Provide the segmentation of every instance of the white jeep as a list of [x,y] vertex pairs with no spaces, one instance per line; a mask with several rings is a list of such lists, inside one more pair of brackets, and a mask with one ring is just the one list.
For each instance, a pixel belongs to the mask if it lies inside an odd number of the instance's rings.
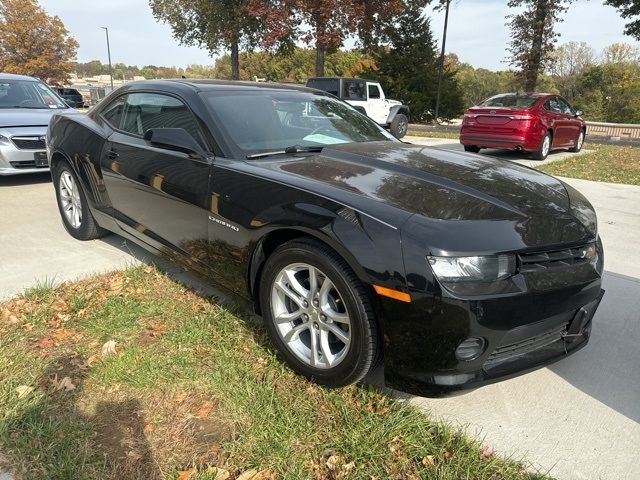
[[336,96],[350,104],[355,108],[368,116],[382,126],[388,129],[397,138],[402,138],[407,133],[409,118],[409,107],[396,100],[387,99],[379,82],[363,79],[339,77],[319,77],[317,78],[309,78],[306,83],[307,87],[323,90]]

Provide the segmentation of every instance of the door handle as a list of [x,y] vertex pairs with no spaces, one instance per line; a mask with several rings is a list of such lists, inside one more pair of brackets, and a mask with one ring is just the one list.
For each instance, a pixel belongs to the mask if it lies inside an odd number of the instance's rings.
[[107,157],[112,160],[113,160],[119,157],[119,155],[114,149],[110,149],[107,154]]

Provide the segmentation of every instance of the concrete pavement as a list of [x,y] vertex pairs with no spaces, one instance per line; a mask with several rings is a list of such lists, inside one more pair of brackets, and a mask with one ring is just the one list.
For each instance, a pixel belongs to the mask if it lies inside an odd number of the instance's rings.
[[130,242],[125,243],[118,235],[110,235],[100,240],[80,242],[72,238],[63,227],[56,204],[54,191],[49,174],[45,174],[0,177],[0,300],[21,292],[26,288],[45,282],[60,282],[91,274],[122,268],[135,263],[149,254]]
[[[637,460],[640,447],[640,343],[640,264],[637,260],[637,247],[640,243],[640,187],[565,179],[591,200],[598,212],[601,235],[606,248],[604,288],[608,291],[595,318],[593,336],[589,346],[564,361],[524,376],[447,399],[413,398],[409,400],[437,417],[466,428],[469,433],[479,435],[502,454],[526,459],[536,466],[562,479],[640,479],[640,464]],[[117,236],[111,235],[102,240],[79,242],[71,238],[62,226],[55,203],[53,188],[47,175],[0,179],[0,298],[6,298],[46,278],[61,281],[121,267],[155,257]],[[457,148],[449,141],[445,141],[446,148]]]

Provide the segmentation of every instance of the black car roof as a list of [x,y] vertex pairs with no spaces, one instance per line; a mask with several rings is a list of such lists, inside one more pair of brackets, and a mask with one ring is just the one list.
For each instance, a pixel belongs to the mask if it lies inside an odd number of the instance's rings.
[[245,90],[266,89],[295,90],[305,92],[317,92],[317,90],[297,84],[287,83],[242,81],[222,80],[200,79],[163,79],[161,80],[146,80],[133,82],[126,84],[130,88],[144,88],[146,87],[167,88],[168,84],[177,87],[190,87],[198,91],[205,91],[221,89]]

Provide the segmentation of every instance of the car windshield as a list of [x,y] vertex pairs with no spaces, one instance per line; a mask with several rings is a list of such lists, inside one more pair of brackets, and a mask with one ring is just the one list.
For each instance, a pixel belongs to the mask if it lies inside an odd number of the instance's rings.
[[267,152],[275,152],[298,153],[306,147],[318,147],[310,150],[314,150],[327,145],[356,142],[395,141],[394,137],[371,120],[343,102],[324,94],[308,92],[260,88],[250,91],[245,90],[204,92],[203,95],[212,113],[226,134],[246,156],[256,157]]
[[479,105],[482,107],[496,107],[519,108],[531,108],[539,98],[528,95],[497,95],[486,100]]
[[0,79],[0,108],[51,109],[62,109],[67,108],[66,104],[46,85],[37,81]]

